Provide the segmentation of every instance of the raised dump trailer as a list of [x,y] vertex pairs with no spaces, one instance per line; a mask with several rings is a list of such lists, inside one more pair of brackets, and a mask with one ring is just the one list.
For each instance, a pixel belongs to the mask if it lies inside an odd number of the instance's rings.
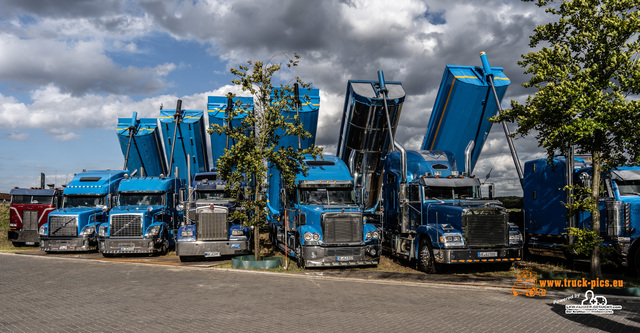
[[[202,110],[175,110],[164,109],[160,111],[160,122],[167,162],[170,168],[168,175],[179,177],[187,181],[187,154],[191,159],[190,164],[191,178],[197,173],[209,171],[208,161],[205,137],[205,122]],[[176,167],[180,170],[177,176],[174,171]]]
[[491,67],[490,73],[482,67],[472,66],[447,65],[445,69],[430,119],[427,131],[420,150],[445,150],[451,152],[458,163],[466,160],[465,150],[471,149],[471,154],[466,162],[470,164],[465,170],[470,173],[474,168],[492,125],[488,118],[495,116],[498,109],[488,76],[492,76],[497,95],[501,101],[508,88],[510,81],[503,72],[503,67]]
[[144,175],[157,177],[158,176],[167,174],[167,166],[160,135],[158,128],[158,120],[154,118],[145,118],[137,119],[137,113],[134,111],[132,118],[118,118],[118,122],[116,131],[125,161],[124,170],[144,170]]
[[[241,127],[243,121],[249,113],[253,111],[253,97],[235,97],[231,100],[223,96],[208,96],[207,108],[209,125],[211,127],[215,125],[223,126],[229,123],[236,128]],[[210,133],[211,151],[211,155],[213,163],[212,168],[214,168],[218,160],[224,153],[225,148],[229,148],[235,144],[235,140],[223,134]],[[239,114],[231,119],[229,110],[236,110],[234,111],[244,110],[245,112]]]
[[40,240],[38,232],[39,227],[46,223],[49,213],[58,208],[61,202],[62,191],[58,189],[28,188],[15,188],[10,190],[10,206],[8,240],[12,242],[14,246],[31,245],[36,245]]
[[382,73],[378,71],[379,81],[357,80],[348,80],[346,96],[340,134],[337,146],[337,156],[347,164],[355,182],[355,193],[357,202],[367,214],[371,214],[377,209],[382,185],[382,166],[383,158],[386,154],[394,149],[393,135],[395,134],[405,97],[405,92],[400,82],[385,82]]

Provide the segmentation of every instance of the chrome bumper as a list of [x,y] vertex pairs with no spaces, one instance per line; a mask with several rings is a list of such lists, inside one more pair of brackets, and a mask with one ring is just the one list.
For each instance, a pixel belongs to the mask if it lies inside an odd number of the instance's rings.
[[222,241],[178,241],[176,244],[176,254],[179,256],[195,256],[216,257],[224,255],[249,254],[249,242],[245,240],[236,241],[232,240],[224,240]]
[[458,249],[433,249],[433,254],[436,262],[448,264],[471,263],[490,263],[507,262],[520,261],[522,258],[522,252],[520,247],[511,247],[507,248],[500,248]]
[[97,242],[95,237],[86,237],[64,238],[58,238],[40,237],[40,250],[48,252],[66,252],[89,251],[93,251],[98,249]]
[[302,246],[302,258],[305,258],[305,267],[328,267],[378,265],[380,257],[379,245],[363,245],[365,246],[342,247]]

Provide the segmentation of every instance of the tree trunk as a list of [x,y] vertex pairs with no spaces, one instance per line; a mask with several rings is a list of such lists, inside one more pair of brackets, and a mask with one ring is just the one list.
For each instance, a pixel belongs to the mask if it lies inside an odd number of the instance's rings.
[[[592,229],[599,238],[600,234],[600,222],[599,199],[601,168],[602,163],[601,159],[601,155],[599,151],[594,151],[592,154],[592,165],[593,171],[592,180],[592,197],[594,201],[595,207],[591,214]],[[602,276],[600,264],[600,245],[598,242],[595,246],[591,256],[590,268],[591,278],[598,278]]]

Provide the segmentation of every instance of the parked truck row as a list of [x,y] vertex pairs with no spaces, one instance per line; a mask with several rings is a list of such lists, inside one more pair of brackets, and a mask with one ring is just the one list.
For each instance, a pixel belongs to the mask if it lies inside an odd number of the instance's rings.
[[[408,151],[394,139],[406,97],[402,82],[386,81],[381,71],[376,80],[348,80],[336,156],[326,155],[319,160],[306,155],[303,162],[308,172],[297,172],[294,190],[285,187],[277,168],[269,168],[267,198],[267,226],[270,242],[302,267],[378,265],[382,252],[414,262],[424,272],[437,272],[442,265],[477,263],[491,265],[522,260],[524,246],[558,248],[567,244],[566,227],[589,228],[589,212],[579,212],[574,219],[568,219],[562,203],[566,198],[560,189],[569,181],[587,184],[591,178],[589,164],[579,158],[572,164],[561,158],[554,159],[553,165],[541,160],[527,162],[523,173],[525,223],[522,230],[509,220],[509,215],[500,202],[481,193],[481,183],[473,171],[492,124],[488,119],[497,113],[510,82],[500,67],[490,67],[486,54],[481,53],[481,66],[446,66],[421,148]],[[119,118],[117,131],[125,162],[122,171],[96,170],[77,174],[61,193],[53,190],[47,193],[49,200],[34,199],[43,193],[12,192],[11,239],[18,244],[39,242],[42,250],[48,252],[98,250],[106,256],[121,254],[164,254],[173,246],[181,260],[251,253],[251,230],[240,221],[232,218],[234,212],[243,212],[240,203],[245,197],[231,197],[215,168],[218,159],[235,141],[223,135],[207,133],[206,129],[214,124],[236,126],[253,107],[253,98],[209,96],[207,110],[183,110],[180,100],[174,110],[161,109],[159,118]],[[640,168],[620,167],[602,176],[606,191],[600,204],[605,243],[615,249],[621,262],[640,273],[640,253],[635,202],[640,195]],[[297,116],[311,137],[306,139],[282,135],[280,146],[304,149],[315,144],[320,101],[318,89],[303,89],[294,95],[296,110],[285,110],[289,122]],[[47,207],[24,206],[45,202]],[[47,218],[39,209],[51,211]],[[33,237],[35,225],[40,237]],[[251,183],[239,184],[249,190]],[[231,111],[242,111],[234,117]],[[519,161],[513,148],[514,161]],[[566,166],[567,171],[555,173]]]

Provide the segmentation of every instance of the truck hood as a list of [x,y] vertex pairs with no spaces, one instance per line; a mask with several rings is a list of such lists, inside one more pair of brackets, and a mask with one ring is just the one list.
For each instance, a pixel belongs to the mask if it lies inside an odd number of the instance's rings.
[[152,207],[151,212],[151,214],[155,214],[155,213],[164,209],[164,206],[155,206],[151,205],[147,206],[130,205],[128,206],[117,206],[111,209],[110,214],[115,214],[138,213],[145,213],[148,211],[148,207]]
[[348,212],[360,212],[359,206],[353,205],[300,205],[296,208],[298,208],[302,214],[303,213],[307,215],[307,220],[311,219],[312,217],[317,218],[317,221],[320,221],[321,215],[326,212],[337,212],[341,211]]
[[52,215],[83,215],[88,214],[101,213],[102,209],[99,207],[92,208],[84,207],[75,207],[71,208],[61,208],[54,211],[49,214]]

